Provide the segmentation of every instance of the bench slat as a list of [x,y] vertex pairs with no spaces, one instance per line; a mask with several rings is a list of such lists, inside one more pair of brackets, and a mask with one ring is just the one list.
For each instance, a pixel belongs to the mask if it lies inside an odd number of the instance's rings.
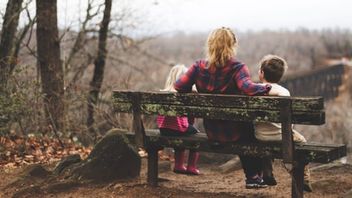
[[[165,104],[176,105],[199,106],[220,107],[224,107],[254,109],[259,108],[269,110],[279,110],[281,101],[288,97],[258,96],[229,95],[215,94],[186,93],[178,94],[180,93],[153,92],[144,92],[122,91],[113,91],[113,99],[117,102],[123,102],[127,103],[131,102],[135,94],[140,94],[141,104]],[[324,110],[324,102],[322,97],[290,97],[288,98],[292,99],[292,107],[293,111],[299,111]]]
[[[141,104],[141,113],[153,115],[154,114],[170,116],[189,116],[205,118],[214,119],[228,120],[245,121],[253,121],[274,122],[278,123],[281,121],[280,116],[280,110],[268,110],[256,109],[234,108],[209,107],[191,106],[169,105],[163,104]],[[320,125],[325,123],[325,111],[316,111],[304,112],[294,111],[292,117],[292,122],[295,124],[299,124]],[[116,103],[115,101],[114,106],[115,111],[120,112],[132,112],[132,104],[128,103]]]
[[[280,142],[275,142],[265,143],[263,142],[247,144],[230,142],[221,144],[209,142],[205,134],[198,134],[193,136],[183,137],[185,136],[180,137],[160,136],[158,130],[146,130],[147,136],[146,141],[149,146],[156,145],[164,147],[182,147],[190,149],[198,149],[199,151],[220,153],[227,154],[236,154],[256,156],[260,157],[265,156],[271,156],[278,159],[282,159],[282,146]],[[346,156],[346,145],[338,144],[332,144],[302,143],[297,143],[295,146],[298,155],[303,157],[308,162],[327,163]],[[125,130],[121,130],[128,138],[132,143],[134,140],[134,134]]]

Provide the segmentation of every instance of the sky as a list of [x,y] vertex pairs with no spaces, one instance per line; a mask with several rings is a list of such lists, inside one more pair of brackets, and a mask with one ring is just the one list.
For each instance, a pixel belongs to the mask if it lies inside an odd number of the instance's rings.
[[[182,31],[186,33],[199,32],[205,32],[215,28],[224,26],[234,28],[243,31],[251,30],[256,31],[265,29],[274,30],[286,29],[291,30],[299,28],[317,29],[332,28],[344,28],[352,30],[352,0],[240,0],[139,0],[113,0],[113,13],[117,14],[123,10],[129,10],[138,23],[135,27],[141,31],[157,33]],[[88,0],[57,0],[58,4],[58,18],[60,27],[71,26],[78,25],[79,17],[84,18],[85,7]],[[6,7],[6,0],[0,0],[0,11],[3,13]],[[36,10],[33,4],[32,11]],[[98,2],[103,0],[97,0]]]
[[302,27],[311,29],[334,28],[336,27],[352,29],[352,1],[348,0],[240,0],[191,0],[187,1],[173,0],[162,0],[158,5],[151,8],[154,12],[152,12],[155,18],[162,16],[159,20],[163,21],[161,28],[170,29],[177,29],[190,31],[207,30],[222,26],[234,27],[243,30],[282,29],[294,29]]

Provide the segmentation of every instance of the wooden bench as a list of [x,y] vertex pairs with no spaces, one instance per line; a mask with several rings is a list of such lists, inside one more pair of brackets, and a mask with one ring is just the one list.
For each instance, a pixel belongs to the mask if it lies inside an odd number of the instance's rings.
[[[304,143],[293,143],[291,124],[320,125],[325,123],[325,119],[324,102],[322,97],[281,97],[259,96],[221,95],[210,94],[184,93],[141,92],[125,91],[113,91],[113,107],[115,112],[126,112],[133,113],[133,132],[126,133],[127,137],[135,142],[137,146],[145,148],[148,153],[148,184],[152,186],[157,186],[158,178],[158,151],[164,147],[176,147],[192,149],[197,149],[201,151],[229,154],[237,154],[253,156],[270,156],[282,160],[291,171],[292,175],[292,197],[303,197],[303,175],[304,165],[310,162],[327,163],[340,158],[346,155],[346,146],[338,144]],[[157,130],[144,130],[141,114],[154,115],[179,116],[192,116],[198,118],[204,118],[243,121],[266,121],[280,123],[282,124],[282,142],[274,143],[255,143],[247,144],[235,143],[219,143],[208,141],[207,137],[203,134],[187,137],[176,137],[160,136]]]

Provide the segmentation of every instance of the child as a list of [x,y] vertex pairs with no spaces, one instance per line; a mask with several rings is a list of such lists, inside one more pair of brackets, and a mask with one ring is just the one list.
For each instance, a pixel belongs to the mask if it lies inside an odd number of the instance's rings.
[[[192,135],[197,133],[199,131],[193,126],[194,122],[194,119],[181,116],[174,117],[168,116],[163,116],[159,115],[157,118],[157,123],[160,130],[161,135],[170,136],[177,136]],[[177,173],[194,175],[198,175],[200,173],[196,165],[199,158],[199,153],[194,150],[189,150],[189,156],[188,163],[187,167],[184,166],[185,150],[180,148],[175,148],[175,159],[173,172]],[[176,92],[173,86],[175,82],[179,79],[182,74],[186,73],[187,69],[184,65],[174,65],[170,71],[165,84],[165,88],[160,91]]]
[[[264,56],[259,65],[260,68],[258,72],[260,81],[266,84],[271,84],[272,87],[268,95],[285,96],[290,96],[290,92],[285,88],[276,83],[279,82],[287,68],[287,64],[285,60],[278,56],[272,55]],[[255,135],[258,140],[265,141],[281,141],[282,137],[281,132],[281,124],[276,123],[262,122],[257,122],[255,125]],[[272,167],[268,167],[269,173],[264,172],[263,180],[269,185],[276,185],[276,182],[272,174]],[[304,189],[307,191],[313,191],[309,181],[310,177],[309,170],[306,165],[304,176]],[[292,130],[293,134],[293,138],[294,142],[306,142],[306,140],[300,133],[295,130]]]

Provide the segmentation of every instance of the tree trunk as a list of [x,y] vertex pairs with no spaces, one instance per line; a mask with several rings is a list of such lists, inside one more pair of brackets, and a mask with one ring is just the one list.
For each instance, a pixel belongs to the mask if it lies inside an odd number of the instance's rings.
[[17,28],[19,20],[19,16],[21,11],[22,5],[23,0],[9,0],[7,4],[5,15],[3,21],[3,25],[1,33],[0,50],[0,87],[3,88],[12,72],[14,68],[15,64],[12,64],[17,61],[13,59],[13,49],[15,41]]
[[98,52],[97,56],[94,62],[95,66],[92,82],[91,80],[90,85],[90,90],[88,98],[88,109],[87,126],[90,132],[94,139],[96,138],[96,133],[93,127],[94,121],[94,107],[97,103],[98,95],[100,91],[104,76],[104,72],[105,62],[107,54],[106,44],[107,42],[108,28],[110,20],[111,9],[112,5],[112,0],[105,0],[105,6],[103,19],[100,25],[99,35]]
[[64,91],[63,70],[60,58],[60,42],[58,37],[57,16],[57,0],[36,0],[37,18],[37,39],[38,57],[37,59],[39,66],[41,77],[42,88],[44,95],[45,109],[45,113],[48,126],[52,127],[53,132],[62,131],[64,126],[64,105],[63,101],[64,97]]

